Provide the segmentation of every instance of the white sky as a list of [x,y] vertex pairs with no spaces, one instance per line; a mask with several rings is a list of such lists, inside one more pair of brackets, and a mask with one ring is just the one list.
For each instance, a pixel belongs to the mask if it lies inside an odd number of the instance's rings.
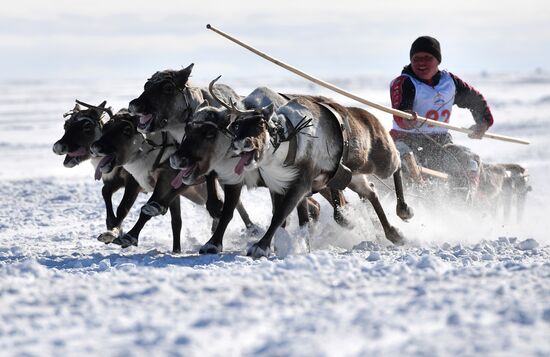
[[4,4],[0,18],[0,79],[37,78],[134,77],[139,78],[148,76],[158,69],[177,68],[195,62],[195,75],[205,74],[206,79],[218,74],[231,77],[280,76],[286,73],[204,28],[209,23],[278,58],[312,74],[326,78],[370,74],[395,75],[407,64],[410,44],[416,37],[427,34],[438,38],[442,44],[443,60],[442,67],[457,73],[516,71],[527,72],[540,68],[550,71],[550,5],[546,0],[496,1],[463,0],[459,1],[358,1],[342,0],[327,2],[310,0],[246,1],[106,1],[57,1],[23,0]]

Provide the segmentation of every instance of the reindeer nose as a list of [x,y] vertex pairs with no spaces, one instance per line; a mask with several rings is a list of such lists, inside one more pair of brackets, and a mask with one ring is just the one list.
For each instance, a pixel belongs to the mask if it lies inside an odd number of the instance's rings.
[[68,151],[68,146],[58,141],[53,145],[52,149],[55,154],[60,155],[66,154]]
[[96,142],[94,142],[90,147],[90,149],[91,155],[95,157],[100,156],[101,150],[102,152],[102,147],[100,143]]
[[134,115],[138,113],[139,111],[139,106],[137,102],[137,98],[130,101],[128,108],[128,111],[132,114]]
[[248,137],[243,140],[243,146],[244,148],[248,148],[252,147],[252,140]]

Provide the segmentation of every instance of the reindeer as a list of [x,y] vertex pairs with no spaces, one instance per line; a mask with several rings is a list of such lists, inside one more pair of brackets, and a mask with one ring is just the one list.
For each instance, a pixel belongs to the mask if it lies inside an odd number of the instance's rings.
[[[274,232],[284,221],[290,212],[303,198],[307,194],[314,191],[308,189],[296,196],[291,205],[286,205],[287,210],[284,215],[280,215],[280,207],[285,204],[285,196],[281,194],[287,185],[303,174],[295,169],[297,163],[306,159],[307,154],[300,145],[305,144],[299,141],[294,164],[289,165],[287,161],[290,144],[286,141],[281,143],[276,150],[282,173],[276,177],[267,175],[262,166],[250,166],[253,155],[232,155],[230,150],[234,137],[238,135],[239,127],[233,127],[237,132],[228,129],[231,123],[231,117],[237,117],[236,123],[242,123],[242,115],[251,115],[258,119],[267,107],[273,110],[274,104],[246,111],[239,111],[234,106],[225,104],[226,108],[230,108],[230,114],[225,110],[209,107],[205,101],[197,110],[194,118],[188,125],[187,133],[178,150],[170,159],[172,167],[181,169],[183,182],[190,183],[194,181],[210,170],[215,170],[225,185],[225,200],[221,218],[218,228],[210,240],[202,247],[201,252],[214,253],[221,250],[224,229],[231,218],[234,207],[239,197],[242,184],[249,186],[254,186],[263,181],[268,187],[273,195],[274,215],[278,215],[281,219],[273,220],[265,236],[269,235],[269,245]],[[395,166],[385,171],[391,170],[396,171],[399,163],[398,155],[387,132],[383,141],[389,148]],[[398,207],[398,211],[404,218],[410,218],[413,214],[402,198],[401,190],[401,203]],[[392,226],[386,229],[394,241],[402,238]],[[282,106],[280,110],[297,101],[311,102],[303,97],[293,100]],[[267,255],[267,249],[260,255],[256,249],[252,253],[249,249],[249,254],[254,256]],[[373,139],[373,146],[380,150],[380,140]],[[257,104],[265,105],[261,98],[256,100]],[[382,126],[377,122],[379,130],[384,130]],[[368,138],[369,149],[371,145],[370,138]],[[317,191],[326,188],[319,186]],[[266,94],[268,101],[273,102]],[[368,185],[368,193],[372,191]],[[328,146],[321,150],[328,150]],[[248,97],[243,102],[249,101]],[[272,130],[281,131],[275,128]],[[377,172],[382,172],[380,168]]]
[[[58,155],[66,155],[63,164],[66,168],[72,168],[89,159],[94,167],[96,180],[103,179],[102,195],[104,200],[106,211],[106,223],[107,231],[98,236],[98,240],[108,244],[122,234],[121,224],[135,201],[140,190],[139,184],[127,171],[120,167],[107,174],[102,174],[98,167],[101,157],[91,157],[90,147],[93,142],[100,138],[103,128],[102,115],[110,109],[105,108],[106,100],[96,107],[83,103],[88,109],[82,109],[78,102],[73,109],[64,115],[67,119],[64,125],[64,135],[53,146],[53,152]],[[124,186],[124,194],[119,204],[115,215],[113,208],[112,197],[113,193]]]
[[[186,125],[199,105],[206,99],[215,106],[222,106],[219,102],[211,96],[208,90],[192,86],[188,80],[195,64],[191,64],[182,70],[166,70],[157,72],[145,83],[143,94],[129,102],[129,111],[139,117],[138,130],[144,134],[161,131],[168,132],[178,143],[183,139]],[[218,219],[221,213],[222,203],[218,196],[215,172],[206,176],[208,191],[206,207],[211,216]],[[176,197],[175,193],[166,196],[163,202],[152,202],[144,209],[151,214],[155,215],[166,210],[166,206],[171,197]],[[228,85],[218,84],[214,89],[220,98],[240,98]],[[238,209],[239,213],[247,228],[253,228],[254,226],[243,206],[239,202]]]
[[[165,133],[153,133],[146,138],[136,130],[140,119],[130,114],[126,111],[121,111],[115,115],[104,125],[103,134],[99,139],[91,144],[91,153],[102,157],[97,169],[103,174],[108,174],[119,168],[123,168],[132,175],[139,184],[143,192],[153,192],[148,203],[160,201],[171,189],[171,182],[175,177],[177,172],[169,167],[167,159],[175,150],[175,141]],[[122,236],[116,238],[113,243],[120,245],[124,248],[138,243],[140,232],[152,215],[145,211],[152,206],[143,207],[138,221],[131,230]],[[182,220],[180,215],[181,211],[179,198],[170,200],[169,206],[173,237],[173,252],[181,252],[180,236]],[[206,188],[204,184],[183,187],[177,192],[197,204],[202,205],[206,204]]]
[[527,193],[532,190],[528,182],[528,174],[526,169],[519,164],[500,163],[494,164],[482,163],[481,168],[479,187],[476,197],[476,203],[478,207],[489,209],[496,213],[501,210],[503,220],[509,220],[511,211],[515,205],[516,221],[520,222],[523,215],[525,201]]
[[[528,174],[526,169],[519,164],[502,163],[492,164],[483,162],[479,156],[466,147],[455,144],[446,144],[441,148],[448,156],[447,160],[442,160],[441,170],[450,175],[447,189],[453,194],[457,191],[466,191],[467,195],[459,194],[459,202],[464,201],[475,207],[485,210],[489,209],[495,212],[501,207],[504,219],[508,219],[513,205],[516,205],[516,221],[520,221],[522,217],[526,195],[531,189],[528,183]],[[476,163],[477,169],[476,174],[477,180],[473,178],[470,166],[472,162]]]
[[[223,186],[225,197],[222,213],[219,223],[210,240],[198,250],[200,254],[219,254],[223,249],[223,236],[226,228],[232,217],[238,199],[232,199],[241,189],[245,182],[249,187],[261,186],[259,175],[255,173],[243,176],[241,171],[234,169],[238,159],[227,154],[231,144],[231,135],[225,128],[229,125],[229,121],[226,110],[209,106],[206,99],[197,109],[192,119],[187,125],[186,134],[176,153],[170,157],[171,167],[180,170],[177,183],[193,184],[213,170],[218,173],[218,177]],[[299,225],[303,226],[312,219],[317,220],[319,215],[320,205],[314,200],[309,198],[302,201],[298,208]]]
[[[360,197],[370,201],[383,227],[386,238],[395,244],[403,244],[404,239],[400,232],[389,223],[372,185],[368,182],[367,174],[374,174],[383,179],[393,175],[397,197],[397,215],[405,221],[413,217],[412,209],[406,204],[403,194],[399,154],[389,134],[379,121],[370,113],[360,108],[344,107],[332,102],[315,102],[305,98],[295,98],[276,111],[272,104],[257,110],[239,111],[229,129],[235,134],[232,144],[232,152],[240,157],[234,169],[254,172],[259,170],[267,186],[276,197],[274,211],[270,226],[264,236],[248,250],[247,255],[254,257],[266,256],[270,254],[270,246],[273,235],[289,213],[305,195],[325,188],[337,177],[339,186],[346,186],[358,193]],[[284,164],[289,148],[288,141],[293,136],[297,141],[297,148],[293,166]],[[347,124],[347,133],[343,134],[337,115],[341,116]],[[346,134],[349,140],[344,140]]]

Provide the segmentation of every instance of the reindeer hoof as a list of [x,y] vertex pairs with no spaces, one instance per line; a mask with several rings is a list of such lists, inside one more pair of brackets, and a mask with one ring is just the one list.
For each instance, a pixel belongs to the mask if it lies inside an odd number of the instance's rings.
[[412,218],[413,218],[414,214],[412,207],[411,207],[405,203],[398,203],[397,207],[396,208],[396,212],[397,214],[402,220],[407,221]]
[[164,215],[167,211],[167,208],[163,206],[156,202],[150,202],[146,204],[141,208],[141,213],[152,217],[160,215]]
[[354,225],[339,211],[335,212],[334,213],[333,218],[337,224],[341,226],[342,227],[349,229],[353,229]]
[[261,248],[258,244],[254,244],[248,249],[247,256],[254,258],[268,257],[271,253],[271,249],[268,247],[265,249]]
[[404,245],[405,241],[404,237],[399,230],[394,227],[390,227],[386,233],[385,235],[387,239],[393,243],[395,245],[399,246]]
[[118,228],[112,228],[114,229],[105,232],[101,234],[97,237],[97,240],[106,244],[112,243],[113,241],[121,235],[122,231]]
[[319,220],[320,214],[320,204],[316,201],[312,199],[309,199],[308,202],[308,212],[309,216],[312,220],[316,222]]
[[138,244],[138,239],[134,237],[129,234],[125,234],[123,235],[118,237],[111,242],[114,244],[116,244],[121,246],[121,248],[126,248],[133,245],[133,246],[137,246]]
[[199,251],[199,254],[205,255],[206,254],[218,254],[222,252],[222,245],[216,245],[208,242],[202,246]]

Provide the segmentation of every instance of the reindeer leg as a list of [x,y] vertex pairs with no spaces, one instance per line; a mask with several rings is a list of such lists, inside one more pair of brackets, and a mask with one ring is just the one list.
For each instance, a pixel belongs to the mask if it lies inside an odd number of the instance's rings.
[[118,206],[117,211],[116,218],[114,222],[114,227],[110,230],[103,233],[98,236],[98,240],[107,244],[111,243],[111,242],[122,234],[121,226],[122,222],[127,215],[129,211],[136,199],[140,191],[140,187],[136,180],[133,177],[129,176],[125,186],[124,194],[122,199]]
[[209,241],[202,246],[199,251],[199,254],[219,254],[223,248],[223,237],[226,229],[233,216],[234,211],[239,201],[242,185],[225,185],[224,190],[225,198],[221,215],[218,226]]
[[332,205],[333,209],[333,217],[337,224],[343,227],[350,228],[352,227],[352,225],[341,212],[341,208],[347,204],[345,197],[342,191],[330,188],[326,188],[318,192]]
[[112,182],[105,182],[102,188],[102,197],[103,197],[106,209],[106,224],[107,230],[113,229],[116,225],[116,217],[113,209],[112,196],[115,191],[114,186]]
[[139,235],[144,226],[151,218],[151,216],[143,213],[141,213],[137,221],[130,231],[125,234],[114,239],[112,243],[119,245],[123,248],[128,247],[132,245],[136,246],[138,245]]
[[206,175],[207,197],[206,204],[206,208],[210,215],[214,220],[219,220],[223,207],[223,203],[218,194],[217,185],[217,175],[214,171]]
[[[157,216],[166,214],[172,201],[181,195],[185,195],[184,193],[190,186],[182,184],[179,188],[175,189],[171,186],[171,182],[177,174],[177,172],[170,168],[162,168],[159,172],[153,195],[141,209],[141,212],[150,216]],[[190,194],[188,198],[193,202],[195,198],[195,195]],[[200,201],[195,203],[203,204],[205,200],[199,199]]]
[[247,229],[250,229],[255,227],[254,223],[251,220],[248,214],[241,201],[239,201],[236,208]]
[[348,187],[359,194],[362,199],[367,199],[371,202],[383,228],[386,238],[396,245],[402,245],[404,241],[404,238],[398,230],[390,224],[386,216],[373,185],[368,182],[366,175],[362,175],[358,176],[354,176],[349,186]]
[[522,221],[524,212],[526,198],[527,192],[521,192],[516,194],[516,205],[517,210],[516,215],[517,223],[519,223]]
[[107,231],[100,234],[97,238],[100,241],[106,244],[111,243],[115,238],[119,236],[120,232],[119,224],[113,210],[112,196],[114,192],[118,189],[118,186],[115,186],[114,182],[105,182],[102,188],[102,197],[103,197],[106,209],[106,223]]
[[263,237],[249,248],[247,255],[255,258],[259,258],[263,256],[268,256],[270,253],[270,248],[272,239],[276,231],[282,224],[290,213],[298,204],[307,193],[311,191],[310,187],[303,177],[301,181],[292,184],[282,198],[274,208],[274,213],[269,228]]
[[414,216],[413,209],[405,202],[401,171],[400,167],[393,175],[396,194],[397,198],[397,202],[396,213],[402,220],[406,221]]
[[135,179],[131,175],[130,174],[126,183],[124,193],[122,198],[117,208],[117,212],[116,216],[117,218],[116,226],[120,226],[123,220],[124,220],[135,201],[141,189],[139,185]]
[[310,222],[309,207],[308,198],[305,198],[300,201],[296,207],[296,208],[298,215],[299,226],[302,227],[306,225]]
[[[311,197],[307,197],[302,200],[302,201],[306,201],[307,212],[308,214],[308,221],[312,220],[316,222],[319,220],[320,216],[320,205],[318,201]],[[302,226],[309,222],[304,222],[304,224],[300,224],[300,226]]]
[[[135,225],[125,234],[112,241],[115,244],[121,245],[122,249],[132,245],[137,246],[139,238],[139,235],[145,224],[150,220],[152,216],[157,215],[159,210],[162,209],[161,215],[162,214],[166,213],[168,207],[173,200],[171,194],[175,193],[177,197],[178,192],[174,192],[170,185],[170,171],[162,170],[159,173],[158,178],[153,193],[145,205],[141,209],[139,218]],[[151,210],[156,210],[156,214],[151,214]],[[181,190],[187,189],[188,186],[184,186]],[[171,197],[171,199],[166,199],[167,197]]]
[[173,250],[172,248],[173,253],[181,253],[181,246],[180,241],[182,222],[181,216],[181,212],[180,199],[176,197],[170,204],[171,225],[173,237]]

